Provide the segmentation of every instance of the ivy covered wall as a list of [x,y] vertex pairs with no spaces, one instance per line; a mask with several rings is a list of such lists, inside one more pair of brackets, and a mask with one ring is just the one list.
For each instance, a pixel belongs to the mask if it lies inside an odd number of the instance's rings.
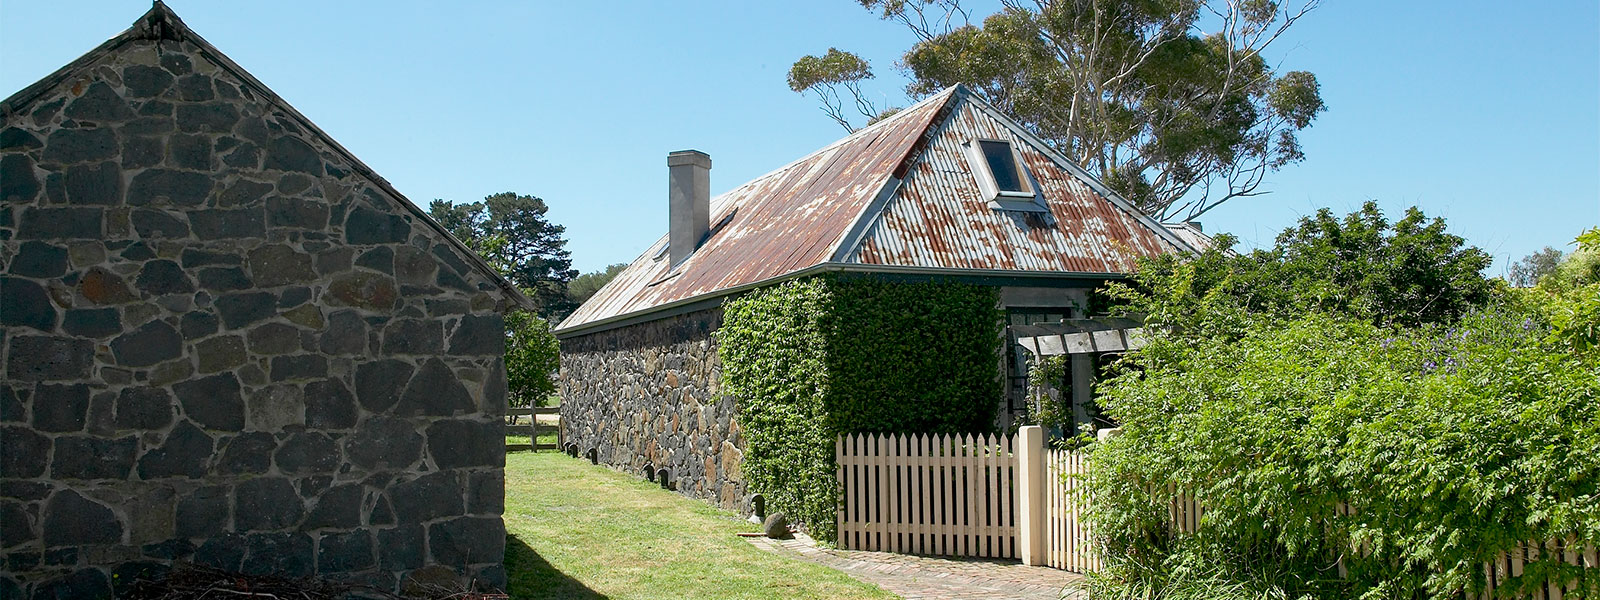
[[1003,338],[998,288],[959,283],[886,281],[859,275],[823,275],[754,291],[725,304],[723,325],[716,333],[725,389],[735,397],[746,444],[742,473],[750,491],[764,494],[772,511],[781,511],[806,524],[815,537],[833,539],[836,493],[833,441],[837,434],[865,432],[982,432],[994,429],[995,406],[1003,391],[998,356]]

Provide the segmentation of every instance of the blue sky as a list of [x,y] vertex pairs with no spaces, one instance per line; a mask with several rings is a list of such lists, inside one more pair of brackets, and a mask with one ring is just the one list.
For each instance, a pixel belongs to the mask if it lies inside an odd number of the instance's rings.
[[[816,100],[789,92],[784,75],[795,58],[835,46],[860,53],[876,66],[880,77],[872,89],[887,104],[907,104],[894,63],[911,41],[909,34],[846,0],[681,3],[489,2],[211,2],[172,0],[170,4],[190,26],[244,66],[421,205],[435,198],[469,201],[506,190],[543,197],[554,221],[566,226],[576,268],[586,271],[633,259],[666,230],[666,153],[696,148],[713,156],[713,194],[788,163],[844,134],[817,110]],[[1394,218],[1411,204],[1448,219],[1451,229],[1497,257],[1491,274],[1502,274],[1506,263],[1547,245],[1563,247],[1581,230],[1600,223],[1600,6],[1591,0],[1509,4],[1501,2],[1372,2],[1329,0],[1268,52],[1284,69],[1316,72],[1329,108],[1302,137],[1308,159],[1268,178],[1269,195],[1229,202],[1203,218],[1207,232],[1234,232],[1248,245],[1270,244],[1277,232],[1323,206],[1344,214],[1374,199]],[[124,29],[150,5],[142,1],[36,2],[0,2],[0,95],[17,91]]]

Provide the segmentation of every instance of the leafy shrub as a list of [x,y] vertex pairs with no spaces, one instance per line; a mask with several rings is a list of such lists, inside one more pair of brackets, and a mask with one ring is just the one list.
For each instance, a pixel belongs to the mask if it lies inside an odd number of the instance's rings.
[[[1101,402],[1123,425],[1123,434],[1095,447],[1091,464],[1094,498],[1090,508],[1110,576],[1143,586],[1193,572],[1235,581],[1269,581],[1290,595],[1323,598],[1443,596],[1482,586],[1483,562],[1523,541],[1566,540],[1600,541],[1600,382],[1600,361],[1547,343],[1548,324],[1524,312],[1493,310],[1468,316],[1454,326],[1438,325],[1408,330],[1384,328],[1362,320],[1314,313],[1295,319],[1260,318],[1237,340],[1178,338],[1157,333],[1141,352],[1129,356],[1143,371],[1130,371],[1101,387]],[[1190,491],[1207,510],[1197,535],[1174,537],[1167,527],[1167,498],[1157,492],[1170,483]],[[1528,567],[1529,580],[1576,569],[1547,560]],[[1350,576],[1338,578],[1334,559],[1342,559]],[[1358,543],[1370,553],[1351,552]]]
[[511,407],[522,408],[546,405],[556,390],[555,378],[559,368],[559,344],[546,321],[527,311],[515,311],[507,314],[505,320],[507,335],[505,342],[505,364],[508,388],[507,400]]
[[818,539],[834,540],[836,501],[834,441],[837,434],[868,432],[990,432],[1001,384],[998,354],[1002,338],[997,289],[956,283],[900,283],[861,277],[829,275],[797,280],[748,293],[727,303],[717,337],[724,384],[737,400],[746,447],[741,469],[751,491],[764,494],[770,507],[806,524]]

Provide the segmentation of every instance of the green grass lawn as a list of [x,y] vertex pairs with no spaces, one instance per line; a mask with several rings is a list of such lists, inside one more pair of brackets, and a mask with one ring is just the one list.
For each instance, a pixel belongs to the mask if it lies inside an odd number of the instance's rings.
[[757,526],[699,501],[660,489],[655,484],[555,452],[517,452],[507,454],[505,522],[509,533],[506,560],[512,598],[894,598],[874,586],[859,582],[835,570],[761,551],[734,534],[757,530]]

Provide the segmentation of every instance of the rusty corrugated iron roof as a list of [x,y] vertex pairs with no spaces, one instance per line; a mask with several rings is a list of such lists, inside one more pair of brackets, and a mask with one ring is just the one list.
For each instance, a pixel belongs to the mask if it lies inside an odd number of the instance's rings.
[[[1057,163],[1043,143],[997,119],[992,110],[969,94],[956,99],[948,117],[932,128],[932,139],[919,154],[892,201],[885,206],[854,254],[845,258],[845,262],[950,269],[1049,271],[1080,273],[1126,273],[1133,268],[1135,258],[1173,251],[1179,247],[1161,227],[1128,208],[1120,207],[1090,187],[1090,181]],[[991,208],[970,168],[964,147],[972,139],[1006,140],[1017,148],[1049,212],[1018,212]]]
[[[704,243],[675,269],[669,269],[664,236],[556,328],[557,335],[567,337],[790,277],[828,269],[902,272],[1008,274],[1069,277],[1106,276],[1127,272],[1136,257],[1191,248],[962,86],[955,86],[797,161],[711,200],[711,232]],[[989,208],[958,146],[975,136],[1013,141],[1044,194],[1049,213],[1017,213]]]

